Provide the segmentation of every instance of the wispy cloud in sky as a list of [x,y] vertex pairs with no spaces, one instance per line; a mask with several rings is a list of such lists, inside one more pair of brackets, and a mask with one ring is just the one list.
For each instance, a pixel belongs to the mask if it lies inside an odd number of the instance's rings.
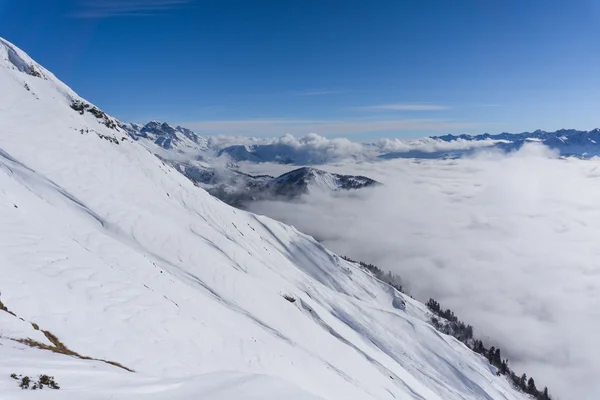
[[132,16],[148,16],[155,15],[162,12],[189,4],[192,0],[84,0],[81,4],[70,16],[76,18],[100,18]]
[[382,120],[353,119],[339,120],[315,120],[293,119],[269,119],[225,120],[194,121],[182,122],[180,124],[203,134],[249,135],[254,136],[277,136],[285,134],[302,135],[310,133],[317,133],[323,135],[353,135],[378,132],[398,132],[409,133],[415,131],[445,131],[454,129],[471,128],[475,124],[469,123],[431,119],[404,119]]
[[358,107],[358,109],[366,111],[433,111],[446,110],[450,108],[446,106],[426,103],[394,103],[392,104],[385,104],[370,106]]
[[344,93],[348,91],[340,90],[308,90],[306,91],[301,91],[292,93],[292,95],[297,96],[315,96],[324,95],[335,94]]

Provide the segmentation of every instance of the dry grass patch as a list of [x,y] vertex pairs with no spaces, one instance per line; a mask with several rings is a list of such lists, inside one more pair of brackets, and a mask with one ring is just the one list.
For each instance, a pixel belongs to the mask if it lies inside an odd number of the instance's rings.
[[91,360],[103,362],[123,369],[130,372],[135,372],[135,371],[117,362],[108,360],[100,359],[82,355],[70,349],[59,340],[55,335],[48,331],[42,330],[44,334],[53,345],[48,345],[30,338],[20,339],[12,339],[15,341],[26,345],[30,347],[51,351],[55,353],[66,355],[85,360]]
[[[35,330],[41,331],[52,345],[45,344],[30,338],[21,338],[19,339],[11,338],[11,340],[24,344],[30,347],[36,348],[74,357],[81,359],[99,361],[121,368],[130,372],[135,372],[135,371],[117,362],[108,360],[94,358],[82,355],[69,349],[66,345],[59,340],[58,337],[49,331],[41,329],[37,323],[30,322],[32,326]],[[8,313],[24,321],[24,320],[8,309],[0,299],[0,310]]]
[[16,314],[11,311],[3,304],[1,300],[0,301],[0,310],[4,311],[16,317],[17,317]]

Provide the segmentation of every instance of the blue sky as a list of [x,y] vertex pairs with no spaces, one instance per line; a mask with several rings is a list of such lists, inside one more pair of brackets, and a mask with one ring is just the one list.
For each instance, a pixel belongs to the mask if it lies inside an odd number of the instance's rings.
[[124,121],[145,122],[153,118],[186,125],[202,134],[301,135],[312,131],[327,136],[344,136],[362,139],[381,137],[417,137],[432,134],[497,132],[569,128],[589,129],[599,127],[600,89],[600,0],[477,0],[313,1],[271,0],[0,0],[0,35],[20,47],[83,96]]

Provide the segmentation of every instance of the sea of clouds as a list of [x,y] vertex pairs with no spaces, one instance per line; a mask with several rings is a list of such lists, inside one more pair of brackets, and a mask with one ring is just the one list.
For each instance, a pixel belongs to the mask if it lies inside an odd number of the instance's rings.
[[458,138],[452,141],[445,141],[428,137],[415,139],[382,138],[370,143],[364,143],[350,140],[346,138],[327,138],[314,133],[298,137],[289,134],[274,138],[262,137],[209,136],[208,140],[212,148],[221,149],[232,145],[263,146],[275,146],[278,150],[287,149],[287,153],[293,158],[302,159],[314,159],[334,161],[340,161],[346,159],[371,159],[383,154],[400,152],[419,151],[432,153],[438,151],[459,150],[488,147],[500,141],[490,139],[473,141]]
[[[547,385],[558,399],[600,399],[600,234],[600,160],[561,159],[547,148],[537,144],[531,144],[509,155],[486,151],[473,157],[454,160],[414,160],[402,159],[378,162],[345,162],[321,167],[331,172],[366,175],[383,183],[380,187],[361,191],[330,193],[313,193],[294,203],[262,202],[251,205],[251,210],[284,221],[313,236],[337,253],[375,264],[400,275],[407,292],[424,302],[431,296],[453,310],[464,321],[474,325],[477,336],[485,339],[488,345],[500,346],[511,367],[518,373],[524,372],[534,377],[539,388]],[[252,172],[268,173],[270,167],[281,171],[282,166],[255,164]]]

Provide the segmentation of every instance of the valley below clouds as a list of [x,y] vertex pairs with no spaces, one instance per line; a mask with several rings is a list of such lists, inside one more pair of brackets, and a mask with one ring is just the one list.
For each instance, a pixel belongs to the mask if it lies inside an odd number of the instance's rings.
[[[600,349],[598,336],[600,322],[600,160],[564,159],[542,145],[528,144],[517,152],[507,154],[485,151],[474,156],[453,160],[428,160],[400,159],[377,162],[343,162],[319,167],[329,172],[362,175],[375,179],[384,185],[358,191],[323,193],[312,192],[295,202],[262,201],[250,204],[250,210],[279,219],[320,240],[325,246],[342,255],[374,264],[401,276],[405,290],[423,302],[432,297],[455,312],[460,319],[474,326],[476,335],[491,345],[499,346],[514,371],[534,376],[539,387],[547,386],[561,399],[583,399],[600,398]],[[240,163],[248,173],[285,173],[281,165]]]

